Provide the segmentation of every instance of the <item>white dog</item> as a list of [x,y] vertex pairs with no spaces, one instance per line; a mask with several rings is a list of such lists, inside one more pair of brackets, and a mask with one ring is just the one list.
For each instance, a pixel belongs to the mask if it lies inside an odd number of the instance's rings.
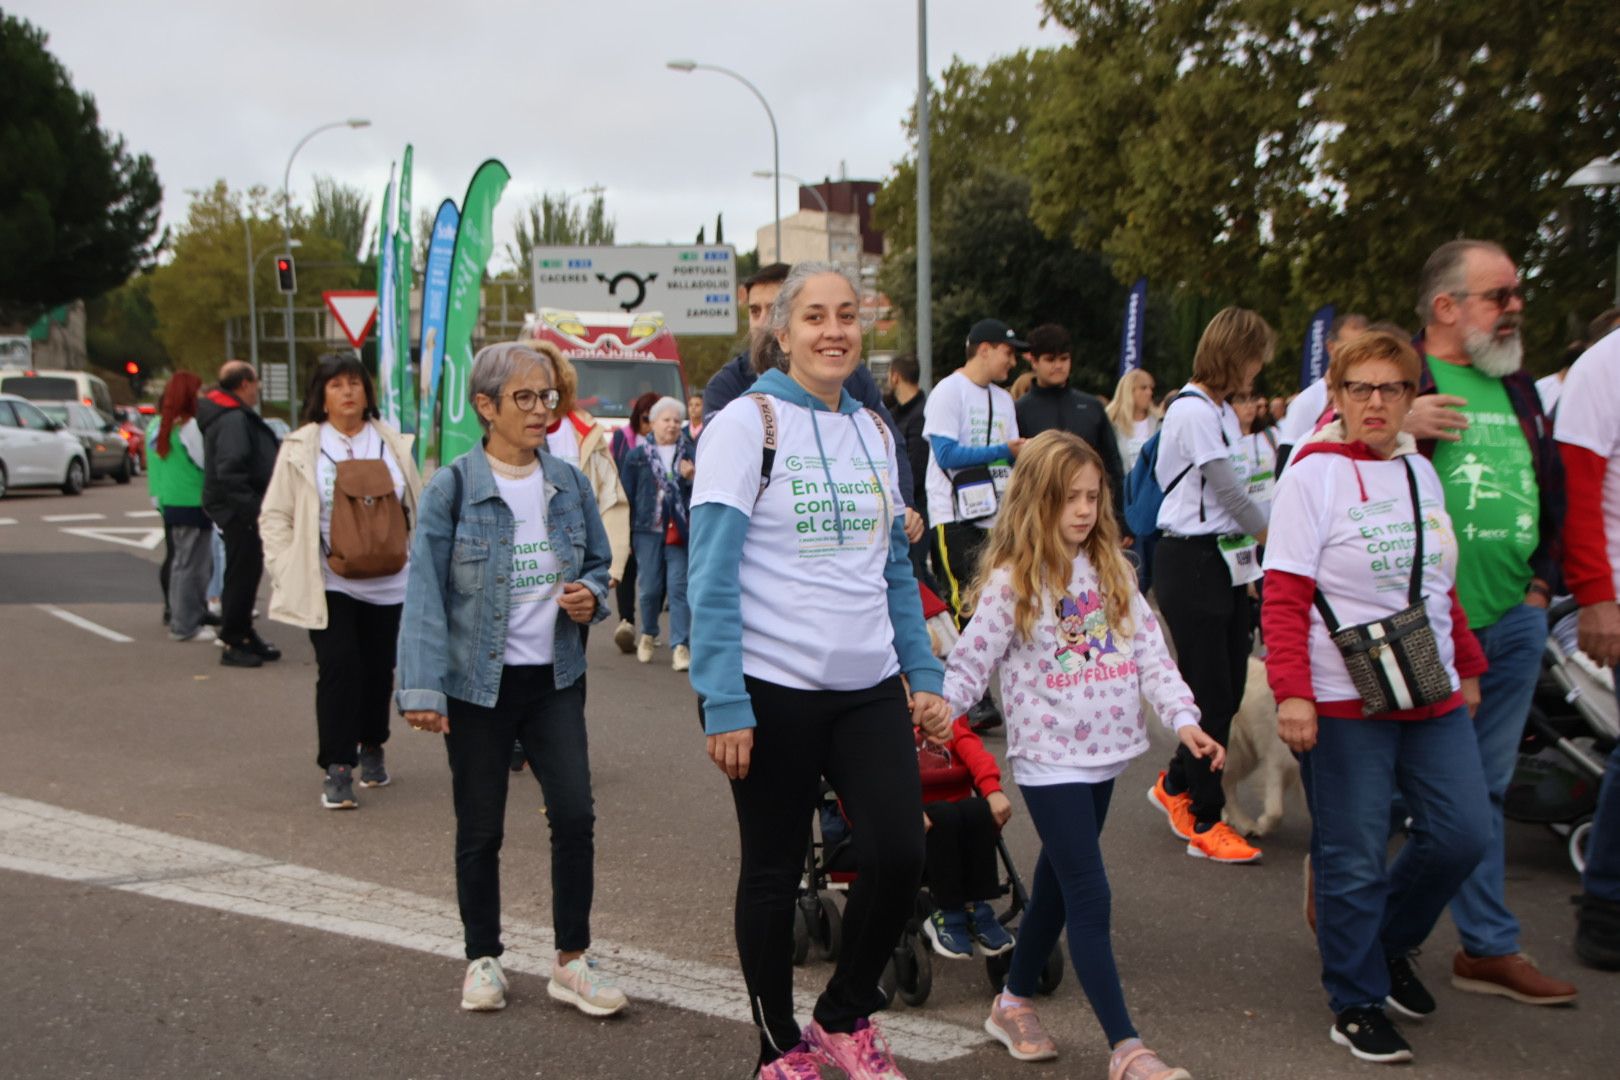
[[[1248,661],[1246,690],[1239,709],[1232,722],[1222,783],[1226,799],[1223,819],[1242,835],[1266,836],[1282,819],[1284,796],[1289,789],[1299,784],[1299,765],[1278,735],[1276,702],[1268,684],[1264,662],[1252,656]],[[1258,820],[1252,819],[1237,798],[1239,785],[1252,776],[1257,776],[1262,786],[1263,810]]]

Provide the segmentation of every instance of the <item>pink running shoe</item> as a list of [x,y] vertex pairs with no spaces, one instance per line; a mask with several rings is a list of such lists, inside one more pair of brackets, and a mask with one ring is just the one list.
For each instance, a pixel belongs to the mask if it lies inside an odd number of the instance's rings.
[[877,1027],[869,1019],[861,1019],[851,1034],[830,1033],[813,1020],[803,1031],[804,1042],[812,1049],[819,1051],[829,1063],[842,1070],[850,1080],[905,1080],[886,1041]]
[[781,1057],[760,1067],[756,1080],[821,1080],[822,1074],[820,1069],[821,1055],[801,1041]]

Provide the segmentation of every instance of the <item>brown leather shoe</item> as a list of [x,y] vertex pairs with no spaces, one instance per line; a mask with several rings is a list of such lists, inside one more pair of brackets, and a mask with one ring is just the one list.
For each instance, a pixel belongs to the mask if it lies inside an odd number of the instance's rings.
[[1572,984],[1546,976],[1522,953],[1499,957],[1476,958],[1459,949],[1454,959],[1452,985],[1458,989],[1471,992],[1504,996],[1521,1003],[1536,1005],[1560,1005],[1575,1001],[1578,989]]

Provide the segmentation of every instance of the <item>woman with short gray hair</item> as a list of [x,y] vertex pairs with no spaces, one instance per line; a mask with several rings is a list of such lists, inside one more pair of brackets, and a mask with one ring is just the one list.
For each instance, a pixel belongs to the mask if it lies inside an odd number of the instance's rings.
[[456,824],[456,878],[468,965],[462,989],[462,1009],[503,1009],[508,985],[500,964],[499,860],[513,745],[519,741],[542,788],[551,840],[552,903],[557,955],[547,993],[595,1017],[618,1012],[627,1001],[586,959],[594,875],[594,816],[585,726],[582,627],[605,618],[611,552],[590,485],[579,470],[544,451],[552,411],[559,404],[554,371],[547,357],[521,343],[502,343],[479,351],[470,378],[470,398],[485,433],[482,444],[438,471],[424,489],[412,544],[400,647],[398,706],[413,729],[444,734],[451,772]]
[[687,545],[695,447],[690,437],[682,428],[686,408],[675,397],[661,397],[647,413],[652,435],[625,455],[619,475],[631,508],[631,536],[638,568],[640,625],[636,649],[638,661],[648,664],[654,655],[661,614],[667,596],[670,613],[670,639],[673,671],[686,671],[690,668],[689,633],[691,620],[687,599]]

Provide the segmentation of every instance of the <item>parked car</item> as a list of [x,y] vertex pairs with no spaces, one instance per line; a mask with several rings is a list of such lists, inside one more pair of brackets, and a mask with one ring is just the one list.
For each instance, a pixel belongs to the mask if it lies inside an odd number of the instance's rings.
[[107,384],[98,376],[84,371],[62,370],[26,369],[0,372],[0,393],[9,393],[37,402],[76,401],[110,416],[114,406]]
[[79,438],[88,456],[91,479],[110,476],[119,484],[128,484],[134,473],[130,458],[128,443],[114,419],[89,406],[73,401],[35,402],[39,409]]
[[146,446],[145,429],[150,420],[149,414],[145,414],[139,406],[115,406],[114,416],[127,442],[133,471],[136,476],[144,473],[146,465]]
[[75,495],[82,491],[89,477],[89,460],[80,440],[30,402],[14,395],[0,393],[0,497],[13,488],[57,486],[66,494]]

